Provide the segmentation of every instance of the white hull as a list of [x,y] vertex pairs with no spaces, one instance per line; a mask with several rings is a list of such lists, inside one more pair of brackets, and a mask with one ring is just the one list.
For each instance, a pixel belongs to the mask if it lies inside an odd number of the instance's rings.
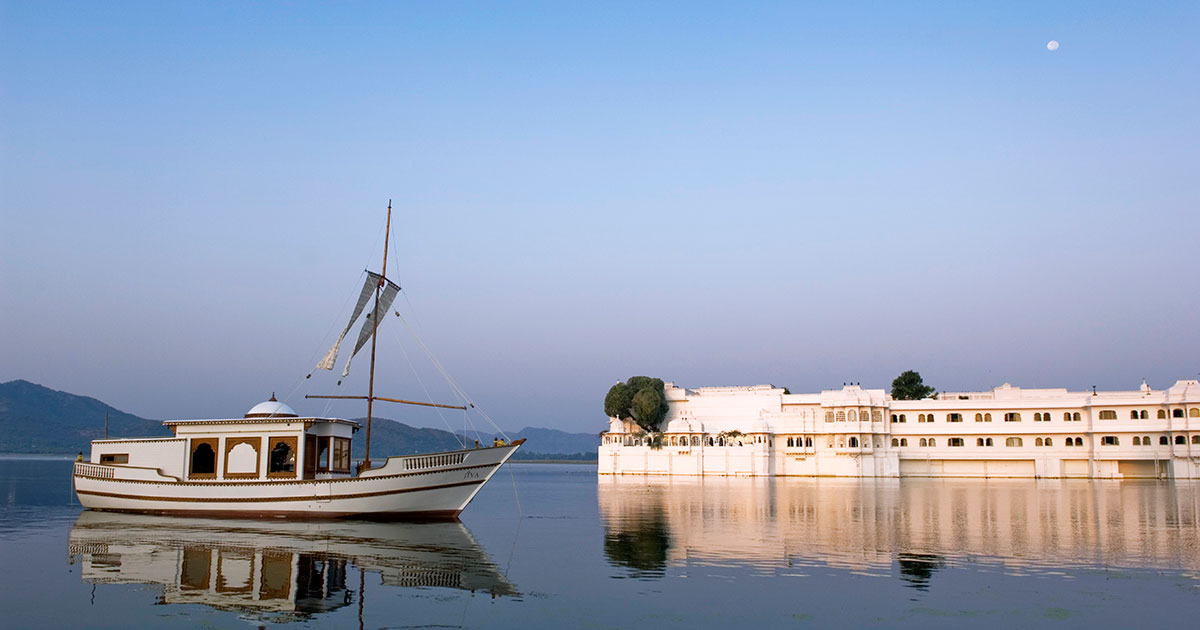
[[74,474],[75,488],[82,506],[90,509],[142,513],[218,516],[404,519],[455,519],[492,475],[520,447],[520,441],[504,446],[389,458],[383,466],[366,471],[357,477],[298,480],[206,481],[184,480],[153,469],[77,462]]

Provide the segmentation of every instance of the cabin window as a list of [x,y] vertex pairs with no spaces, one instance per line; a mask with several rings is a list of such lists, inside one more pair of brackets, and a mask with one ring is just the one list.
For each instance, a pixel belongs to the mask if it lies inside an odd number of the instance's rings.
[[955,437],[957,438],[948,438],[948,446],[953,447],[960,447],[964,446],[964,439]]
[[297,437],[270,437],[268,476],[273,477],[296,477]]
[[197,438],[191,440],[190,446],[189,471],[189,478],[216,478],[216,449],[218,445],[218,438]]
[[100,459],[101,464],[128,464],[128,453],[123,453],[121,454],[101,454]]
[[1099,414],[1099,419],[1104,420],[1117,420],[1117,415],[1115,410],[1102,410]]
[[1103,436],[1101,439],[1101,445],[1110,445],[1112,446],[1119,445],[1119,441],[1117,436]]
[[227,438],[225,442],[225,455],[224,478],[255,478],[259,476],[260,465],[259,451],[261,447],[261,438]]
[[959,423],[963,422],[963,417],[961,413],[950,413],[947,418],[947,422],[955,422]]
[[347,438],[335,437],[333,440],[333,468],[334,472],[348,473],[351,469],[351,439]]
[[1021,418],[1020,413],[1016,412],[1009,412],[1004,414],[1004,422],[1020,422]]
[[1022,438],[1018,437],[1010,437],[1006,439],[1006,447],[1020,447],[1024,444]]

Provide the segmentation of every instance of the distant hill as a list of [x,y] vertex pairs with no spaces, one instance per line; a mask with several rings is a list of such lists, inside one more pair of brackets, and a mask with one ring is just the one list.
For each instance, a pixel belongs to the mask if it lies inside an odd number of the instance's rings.
[[[22,379],[0,384],[0,452],[21,453],[71,454],[90,451],[90,441],[104,437],[104,415],[109,413],[109,437],[144,437],[169,436],[173,433],[158,421],[141,418],[114,408],[96,399],[55,390]],[[376,418],[372,426],[372,455],[374,460],[388,456],[460,449],[463,443],[473,445],[475,437],[456,437],[453,433],[438,429],[413,427],[390,419]],[[514,439],[526,437],[530,442],[516,454],[518,459],[595,459],[599,438],[590,434],[573,434],[551,429],[527,428],[509,436]],[[352,457],[360,458],[364,456],[365,427],[357,433],[352,445]],[[481,434],[481,443],[490,444],[494,436]]]
[[172,433],[158,421],[145,419],[121,411],[93,398],[55,390],[23,380],[15,380],[0,384],[0,452],[35,453],[64,453],[89,452],[91,440],[104,438],[104,414],[109,413],[109,437],[168,436]]

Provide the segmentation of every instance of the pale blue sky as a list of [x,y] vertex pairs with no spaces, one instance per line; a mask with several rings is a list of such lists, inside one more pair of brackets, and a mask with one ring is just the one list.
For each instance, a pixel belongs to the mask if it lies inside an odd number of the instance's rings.
[[[1200,373],[1200,175],[1200,6],[1195,3],[593,3],[1,3],[0,18],[0,381],[21,378],[92,396],[146,417],[234,416],[275,390],[303,411],[320,412],[302,393],[331,391],[332,380],[301,381],[342,324],[361,269],[378,266],[384,207],[394,198],[397,255],[389,267],[404,286],[429,346],[500,425],[600,431],[603,393],[615,380],[646,373],[689,386],[772,383],[810,392],[852,381],[883,388],[903,369],[915,368],[939,389],[983,389],[1008,381],[1025,387],[1163,387]],[[383,395],[425,398],[403,359],[389,348]],[[386,415],[436,427],[438,417],[393,407]],[[391,321],[382,336],[393,347],[402,329]],[[358,389],[366,356],[344,390]],[[345,403],[332,412],[360,416],[362,408]]]

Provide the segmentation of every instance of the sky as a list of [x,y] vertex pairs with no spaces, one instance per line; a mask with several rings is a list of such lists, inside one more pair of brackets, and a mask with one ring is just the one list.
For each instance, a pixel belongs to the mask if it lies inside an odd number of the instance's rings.
[[[810,393],[852,382],[885,390],[902,370],[916,369],[939,391],[985,390],[997,386],[1135,389],[1144,378],[1156,389],[1200,374],[1200,5],[1191,2],[803,3],[712,2],[486,3],[5,2],[0,2],[0,382],[19,378],[84,395],[149,418],[232,417],[274,393],[303,413],[364,416],[362,403],[305,401],[305,393],[365,394],[367,353],[340,387],[330,372],[304,379],[345,323],[364,268],[379,269],[388,200],[394,211],[388,274],[405,288],[397,307],[413,330],[481,409],[503,429],[537,426],[580,432],[604,430],[603,396],[613,383],[643,373],[685,386],[772,384]],[[382,324],[376,395],[454,402],[452,394],[397,317]],[[425,426],[463,425],[462,415],[387,405],[378,414]]]

